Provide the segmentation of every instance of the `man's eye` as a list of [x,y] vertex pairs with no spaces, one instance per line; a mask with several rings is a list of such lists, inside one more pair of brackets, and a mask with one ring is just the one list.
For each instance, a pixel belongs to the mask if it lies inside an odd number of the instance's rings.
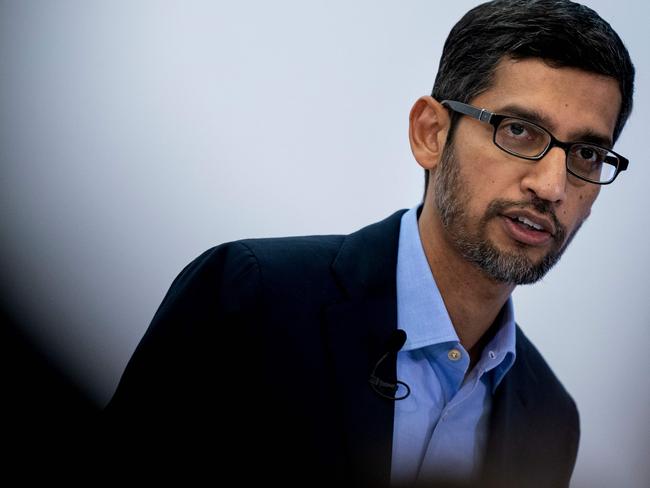
[[514,123],[510,123],[505,126],[505,129],[509,135],[517,137],[521,137],[526,135],[526,129],[523,124]]
[[523,142],[525,141],[529,143],[536,142],[544,138],[543,133],[536,127],[523,121],[515,120],[507,120],[500,126],[500,130],[504,137],[518,142]]
[[603,165],[606,161],[608,152],[595,147],[582,145],[576,145],[571,148],[569,163],[572,169],[584,175],[592,175],[600,173],[602,171]]
[[600,151],[596,148],[587,146],[577,146],[572,152],[576,158],[584,162],[591,163],[600,163],[605,159],[606,153],[605,151]]
[[595,159],[597,155],[597,154],[593,149],[585,147],[582,147],[579,152],[579,157],[582,159],[590,161]]
[[522,155],[525,157],[533,157],[542,152],[548,143],[548,139],[542,129],[523,120],[522,119],[504,119],[498,128],[495,134],[495,140],[496,144],[507,151]]

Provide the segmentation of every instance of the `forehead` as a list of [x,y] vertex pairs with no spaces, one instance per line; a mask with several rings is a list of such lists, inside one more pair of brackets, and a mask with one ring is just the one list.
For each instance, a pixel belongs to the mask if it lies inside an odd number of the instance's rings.
[[563,140],[572,140],[577,135],[585,133],[599,134],[611,141],[621,104],[621,96],[617,80],[613,78],[567,67],[553,68],[537,57],[517,60],[506,58],[497,65],[491,87],[472,100],[472,104],[498,113],[502,107],[514,106],[541,114],[548,128],[557,137]]

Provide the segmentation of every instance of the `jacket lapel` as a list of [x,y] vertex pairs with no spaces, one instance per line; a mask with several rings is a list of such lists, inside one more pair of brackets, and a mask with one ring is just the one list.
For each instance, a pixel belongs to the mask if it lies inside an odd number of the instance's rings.
[[512,367],[504,377],[494,394],[485,456],[483,466],[483,476],[493,484],[507,487],[518,486],[526,475],[526,460],[530,458],[530,447],[536,442],[530,425],[531,415],[530,411],[534,404],[539,388],[535,374],[526,362],[528,353],[524,346],[524,340],[518,326],[516,344],[517,352],[516,359]]
[[[347,470],[356,483],[378,485],[387,483],[390,478],[394,410],[394,402],[378,395],[371,387],[368,380],[373,367],[386,351],[386,345],[397,324],[396,283],[395,279],[400,221],[404,209],[381,221],[346,237],[332,266],[332,272],[342,291],[342,300],[324,309],[324,335],[328,344],[333,374],[334,389],[340,400],[342,424],[344,428],[348,463]],[[386,361],[385,380],[395,380],[396,360]]]

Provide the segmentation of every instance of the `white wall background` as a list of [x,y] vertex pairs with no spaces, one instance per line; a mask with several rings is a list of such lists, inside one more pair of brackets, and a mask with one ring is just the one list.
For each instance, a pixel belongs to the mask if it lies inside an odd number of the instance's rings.
[[[187,262],[207,248],[221,242],[246,237],[350,232],[420,201],[423,175],[410,154],[407,138],[408,111],[417,97],[430,92],[444,39],[452,25],[476,2],[390,1],[269,2],[145,1],[15,1],[0,1],[0,203],[2,292],[34,337],[99,404],[107,403],[126,363],[173,278]],[[578,402],[582,417],[582,442],[574,480],[574,487],[647,487],[650,483],[650,384],[648,377],[650,306],[648,302],[650,177],[647,145],[650,107],[647,22],[650,10],[643,0],[587,1],[614,25],[630,49],[638,71],[635,110],[616,148],[631,159],[630,170],[602,192],[591,217],[559,265],[541,284],[515,291],[517,316]]]

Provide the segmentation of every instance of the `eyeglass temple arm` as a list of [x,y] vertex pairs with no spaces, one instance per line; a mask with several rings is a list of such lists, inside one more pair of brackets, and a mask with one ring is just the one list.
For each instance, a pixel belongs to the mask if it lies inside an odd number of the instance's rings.
[[619,156],[618,158],[609,156],[605,158],[605,162],[606,162],[617,167],[617,171],[619,172],[624,171],[627,169],[629,162],[625,157]]
[[440,103],[444,106],[451,108],[452,110],[479,120],[485,122],[491,122],[491,119],[494,114],[484,109],[479,109],[470,105],[465,104],[460,102],[448,100],[445,100]]

